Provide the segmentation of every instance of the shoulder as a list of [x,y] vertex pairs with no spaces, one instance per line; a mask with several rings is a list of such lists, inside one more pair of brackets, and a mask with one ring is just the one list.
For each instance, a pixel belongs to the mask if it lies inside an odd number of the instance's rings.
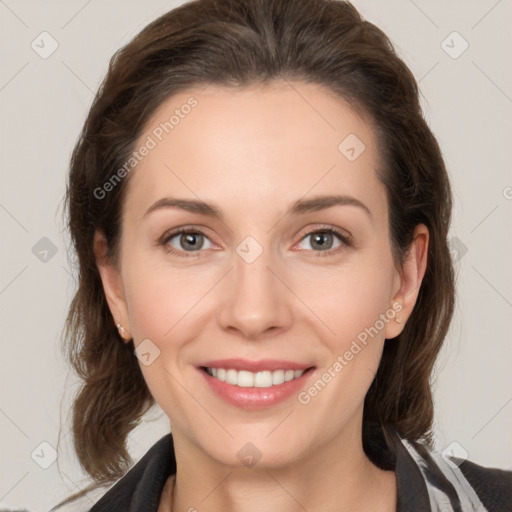
[[428,510],[452,510],[496,512],[512,512],[512,471],[483,466],[436,450],[431,450],[423,443],[407,440],[397,435],[390,438],[393,453],[396,458],[395,469],[399,486],[399,502],[403,506],[399,510],[409,511]]
[[512,512],[512,471],[494,468],[484,467],[473,462],[466,460],[460,463],[459,468],[462,473],[489,512]]
[[420,464],[429,492],[440,505],[457,503],[461,510],[484,510],[488,512],[512,512],[512,471],[482,466],[471,461],[443,454],[438,451],[429,452],[425,450]]
[[67,504],[55,507],[50,512],[108,512],[120,510],[139,510],[152,511],[156,512],[163,488],[170,475],[176,473],[176,465],[172,435],[168,433],[155,443],[129,471],[111,486],[95,489],[94,494],[88,493],[84,496]]

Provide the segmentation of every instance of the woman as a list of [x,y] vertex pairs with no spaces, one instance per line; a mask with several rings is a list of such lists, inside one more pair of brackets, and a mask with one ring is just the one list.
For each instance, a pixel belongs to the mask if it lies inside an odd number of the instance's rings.
[[[73,408],[73,435],[79,462],[100,486],[116,482],[90,510],[214,511],[295,510],[421,511],[512,510],[512,473],[439,456],[432,451],[433,406],[429,378],[453,313],[454,280],[447,240],[451,211],[450,185],[437,142],[422,117],[415,80],[380,29],[362,19],[349,3],[331,0],[198,0],[174,9],[150,24],[113,58],[72,156],[67,195],[69,227],[79,262],[80,282],[67,319],[68,357],[84,382]],[[130,471],[126,437],[155,402],[168,415],[171,430]]]

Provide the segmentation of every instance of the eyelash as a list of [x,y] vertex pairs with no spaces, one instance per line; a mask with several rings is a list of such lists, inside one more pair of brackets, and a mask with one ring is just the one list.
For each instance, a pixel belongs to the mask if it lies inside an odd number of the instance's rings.
[[[314,234],[331,234],[338,238],[342,242],[342,246],[325,251],[310,251],[316,254],[314,257],[324,257],[336,254],[345,247],[352,247],[352,242],[351,238],[336,229],[329,226],[317,228],[306,233],[301,237],[300,241]],[[208,235],[202,229],[194,227],[185,227],[173,232],[164,234],[162,238],[158,241],[158,245],[161,245],[165,251],[179,257],[194,257],[194,252],[198,253],[202,250],[194,251],[179,251],[172,248],[167,245],[170,240],[179,235],[186,234],[200,234],[208,238]]]

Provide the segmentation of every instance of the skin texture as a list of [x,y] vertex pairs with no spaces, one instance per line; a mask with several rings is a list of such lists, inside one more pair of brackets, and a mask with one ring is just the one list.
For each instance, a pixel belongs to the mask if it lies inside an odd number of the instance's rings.
[[[199,103],[134,169],[123,210],[120,269],[105,260],[105,242],[101,232],[96,232],[95,245],[98,266],[113,319],[125,327],[124,339],[133,339],[136,347],[148,337],[161,353],[149,366],[139,364],[153,397],[169,418],[174,438],[178,470],[175,483],[171,478],[162,496],[160,511],[171,509],[170,491],[174,488],[172,510],[207,509],[211,511],[312,510],[393,511],[396,505],[395,473],[376,468],[363,453],[361,431],[364,398],[378,367],[385,341],[399,335],[414,305],[425,270],[428,229],[420,224],[416,229],[414,243],[401,269],[395,267],[390,248],[386,191],[376,174],[381,161],[371,126],[338,97],[316,84],[278,82],[236,90],[213,86],[189,89],[166,100],[153,115],[136,147],[192,95]],[[295,394],[279,404],[257,411],[235,407],[213,394],[196,367],[203,361],[223,358],[282,359],[317,367],[304,386],[306,390],[349,349],[353,340],[399,302],[401,324],[391,319],[308,404],[300,404]],[[350,195],[365,204],[370,211],[348,204],[296,215],[285,214],[294,201],[328,194]],[[166,207],[144,215],[153,203],[166,196],[212,202],[222,211],[223,219]],[[186,226],[204,230],[203,248],[194,251],[177,235],[166,243],[185,257],[170,254],[158,241],[167,231]],[[264,251],[253,263],[247,263],[235,250],[247,236],[252,236]],[[352,162],[337,147],[351,133],[365,143],[365,151]],[[244,466],[236,453],[249,441],[261,452],[261,459],[251,468]],[[351,246],[328,234],[322,249],[315,245],[315,235],[327,227],[337,228],[352,240]]]

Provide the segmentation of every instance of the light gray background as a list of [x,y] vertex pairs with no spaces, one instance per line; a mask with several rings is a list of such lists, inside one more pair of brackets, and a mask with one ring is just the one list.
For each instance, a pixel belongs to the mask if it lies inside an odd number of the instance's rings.
[[[0,0],[0,54],[1,157],[0,218],[2,241],[0,269],[0,323],[1,349],[0,368],[0,507],[23,507],[42,512],[85,484],[84,474],[79,470],[70,444],[68,412],[76,380],[70,376],[59,352],[59,337],[74,287],[66,256],[67,239],[60,214],[69,157],[93,96],[107,68],[110,55],[150,21],[181,2],[164,1],[76,0],[68,1]],[[437,368],[435,386],[437,448],[442,451],[455,441],[454,451],[466,450],[471,460],[484,465],[512,469],[512,391],[510,369],[512,358],[512,178],[511,167],[512,99],[511,36],[512,4],[510,0],[451,1],[401,0],[385,1],[357,0],[353,2],[365,17],[379,26],[389,35],[421,84],[425,114],[442,147],[453,183],[455,202],[452,235],[458,278],[458,303],[454,321]],[[133,455],[136,460],[168,430],[167,418],[156,408],[129,438]],[[43,30],[49,32],[60,46],[48,59],[42,59],[30,46]],[[45,236],[55,245],[58,252],[43,263],[31,250]],[[465,42],[450,34],[455,30],[470,46],[459,58],[451,58],[441,46],[456,55]],[[58,449],[58,460],[45,469],[39,465],[51,462],[51,449],[43,441]]]

